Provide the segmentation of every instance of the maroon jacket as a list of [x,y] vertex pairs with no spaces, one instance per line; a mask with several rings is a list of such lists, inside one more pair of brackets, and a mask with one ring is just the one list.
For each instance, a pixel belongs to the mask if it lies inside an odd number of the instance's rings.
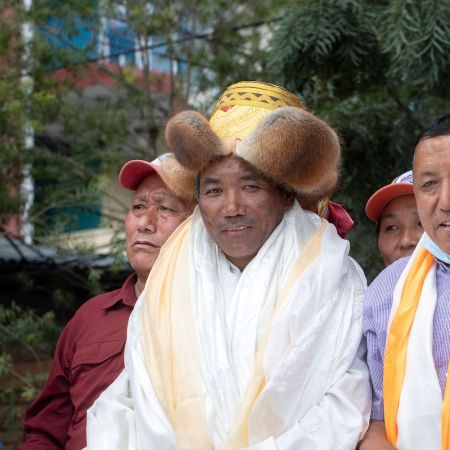
[[137,299],[134,288],[136,278],[135,274],[128,278],[120,289],[96,296],[82,305],[61,333],[55,352],[53,366],[46,384],[37,399],[30,405],[25,414],[24,427],[27,434],[26,442],[21,446],[22,450],[62,449],[79,450],[86,446],[86,412],[103,390],[107,388],[121,372],[124,366],[123,355],[128,319]]

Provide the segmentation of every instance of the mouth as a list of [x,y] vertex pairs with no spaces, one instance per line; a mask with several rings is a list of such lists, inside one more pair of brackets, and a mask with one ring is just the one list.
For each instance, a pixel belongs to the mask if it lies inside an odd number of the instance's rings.
[[151,242],[147,241],[135,241],[132,246],[134,248],[138,248],[150,250],[159,250],[160,248],[160,246],[156,245]]
[[439,227],[446,229],[446,230],[450,230],[450,221],[446,221],[441,223],[440,222]]
[[232,235],[239,235],[250,229],[252,227],[245,225],[241,225],[237,226],[229,226],[223,229],[222,231],[227,234]]

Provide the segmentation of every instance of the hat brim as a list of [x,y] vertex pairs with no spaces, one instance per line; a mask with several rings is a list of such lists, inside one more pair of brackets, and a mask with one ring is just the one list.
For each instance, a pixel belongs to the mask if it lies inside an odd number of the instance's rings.
[[142,160],[133,160],[126,163],[122,168],[119,174],[119,181],[120,185],[127,189],[132,190],[136,190],[139,185],[145,177],[154,174],[161,176],[160,172],[161,168],[158,166],[149,162]]
[[413,185],[408,183],[398,183],[385,186],[374,193],[369,199],[366,204],[365,211],[368,217],[374,222],[378,222],[380,216],[386,204],[395,198],[405,195],[414,194]]

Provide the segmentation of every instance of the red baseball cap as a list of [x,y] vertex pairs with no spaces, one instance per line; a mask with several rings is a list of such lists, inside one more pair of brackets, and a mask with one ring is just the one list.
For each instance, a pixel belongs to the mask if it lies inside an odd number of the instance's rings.
[[155,173],[160,177],[161,163],[164,158],[171,153],[166,153],[159,156],[151,162],[143,160],[132,160],[124,164],[119,174],[119,181],[120,185],[129,190],[136,190],[139,185],[144,178]]
[[370,197],[366,205],[365,210],[367,215],[372,221],[377,222],[386,204],[395,198],[405,195],[414,194],[413,187],[413,174],[411,170],[409,170],[394,179],[391,184],[388,185],[381,188]]

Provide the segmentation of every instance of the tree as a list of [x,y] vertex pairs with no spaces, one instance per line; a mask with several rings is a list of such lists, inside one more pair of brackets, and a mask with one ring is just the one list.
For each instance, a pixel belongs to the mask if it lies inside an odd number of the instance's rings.
[[[124,161],[135,158],[152,159],[165,148],[162,130],[166,121],[175,111],[193,104],[207,109],[211,107],[211,97],[198,95],[211,88],[222,89],[224,84],[243,78],[257,78],[263,69],[261,42],[275,16],[273,0],[238,2],[196,2],[189,0],[147,2],[143,0],[83,0],[79,2],[60,2],[52,0],[33,0],[31,11],[26,11],[14,2],[2,0],[2,11],[11,11],[2,34],[1,56],[7,63],[11,58],[15,62],[10,72],[3,71],[4,89],[0,90],[5,100],[2,119],[11,129],[2,128],[3,146],[15,149],[4,154],[5,167],[10,167],[17,179],[14,184],[18,187],[23,176],[22,168],[30,164],[36,189],[36,196],[29,220],[34,226],[36,239],[53,236],[74,227],[73,207],[92,215],[104,214],[98,208],[100,200],[106,196],[113,196],[106,181],[115,177]],[[24,197],[4,195],[10,205],[5,204],[0,208],[3,224],[23,206]],[[35,148],[24,152],[25,132],[30,125],[33,129]],[[33,39],[29,42],[22,41],[21,28],[27,22],[33,25]],[[32,89],[27,90],[17,82],[25,71],[32,83]],[[165,71],[155,71],[150,59],[164,61]],[[123,203],[114,198],[117,210],[123,215]],[[125,65],[114,64],[124,57]],[[92,85],[94,79],[98,80],[95,91]],[[21,56],[30,53],[28,62]],[[4,185],[5,195],[11,187]]]
[[[272,24],[274,0],[217,2],[185,0],[148,2],[141,0],[84,0],[65,2],[54,0],[33,0],[31,9],[25,9],[20,1],[0,0],[1,25],[0,30],[0,171],[0,227],[7,239],[10,221],[26,213],[34,231],[34,251],[39,254],[38,244],[50,243],[54,246],[67,243],[65,232],[78,228],[81,217],[90,223],[120,230],[128,204],[111,188],[110,180],[115,179],[124,162],[131,159],[151,160],[165,149],[163,133],[165,121],[177,110],[192,105],[206,109],[211,107],[211,97],[200,94],[211,89],[221,90],[224,84],[248,77],[255,78],[265,67],[256,64],[263,52],[261,42],[267,30],[262,24]],[[43,328],[67,319],[67,309],[73,309],[87,297],[85,286],[74,293],[73,284],[82,285],[84,277],[94,293],[104,289],[100,269],[90,269],[90,273],[73,271],[73,264],[84,260],[91,249],[71,249],[71,265],[61,264],[61,257],[46,257],[43,266],[52,271],[53,281],[45,288],[56,316],[19,310],[14,305],[0,312],[0,318],[14,318],[13,323],[26,323],[25,337],[19,337],[20,344],[38,325]],[[0,350],[0,375],[14,376],[14,386],[8,392],[16,407],[18,395],[24,392],[30,401],[44,376],[20,379],[13,374],[16,354],[5,344]],[[23,292],[36,293],[38,280],[24,265],[16,272],[24,287],[6,295],[8,302],[13,295],[20,304]],[[30,174],[34,184],[33,205],[29,208],[30,197],[23,195],[23,180]],[[123,264],[123,240],[117,231],[114,243],[119,262]],[[20,415],[14,407],[14,416],[9,415],[9,428],[20,428]],[[24,39],[23,24],[29,24],[33,31],[32,40]],[[56,333],[45,338],[46,348],[50,353]],[[165,70],[156,71],[150,62],[158,58]],[[98,207],[106,197],[111,205],[108,210]],[[39,346],[45,339],[37,332],[35,344]],[[32,148],[25,144],[31,133],[33,137]],[[28,320],[18,321],[20,314]]]
[[356,221],[356,227],[350,236],[353,253],[365,269],[369,280],[381,269],[381,262],[375,250],[375,229],[365,216],[364,207],[367,200],[374,191],[402,172],[411,168],[415,136],[432,118],[450,109],[450,86],[447,81],[450,74],[450,24],[447,19],[450,13],[450,3],[446,0],[321,0],[300,0],[287,6],[270,43],[269,77],[302,95],[307,107],[334,125],[339,131],[344,143],[342,184],[337,199],[348,205]]

